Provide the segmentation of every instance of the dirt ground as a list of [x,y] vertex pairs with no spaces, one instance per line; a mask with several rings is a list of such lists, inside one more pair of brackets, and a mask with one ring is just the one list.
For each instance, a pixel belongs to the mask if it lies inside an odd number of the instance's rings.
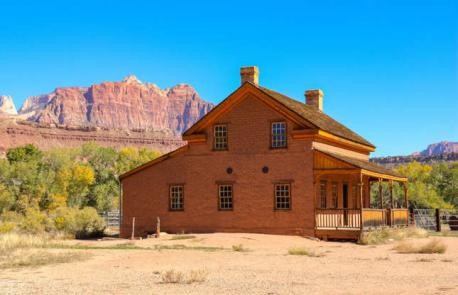
[[[150,247],[148,249],[74,249],[65,251],[84,251],[89,255],[88,260],[30,268],[0,270],[0,294],[389,294],[458,294],[458,237],[438,237],[449,246],[445,254],[398,254],[393,249],[394,244],[375,246],[363,246],[352,243],[316,241],[300,237],[253,234],[219,234],[197,234],[193,239],[173,240],[174,235],[163,235],[158,239],[137,240],[132,243],[139,247]],[[194,270],[201,270],[207,274],[204,282],[172,284],[162,283],[162,276],[168,269],[188,274]],[[68,241],[64,243],[104,247],[130,242],[120,239],[98,241]],[[321,257],[288,255],[288,250],[293,247],[305,247]],[[249,251],[239,252],[233,250],[231,246],[240,244]],[[154,249],[155,245],[175,248],[185,245],[187,249]],[[220,247],[224,249],[203,248],[205,247]],[[64,251],[53,249],[48,251]],[[425,238],[417,241],[424,242]]]

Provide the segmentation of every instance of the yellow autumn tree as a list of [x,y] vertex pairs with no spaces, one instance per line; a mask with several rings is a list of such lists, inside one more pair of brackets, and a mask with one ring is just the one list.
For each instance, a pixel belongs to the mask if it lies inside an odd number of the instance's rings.
[[90,186],[95,182],[95,175],[94,170],[90,167],[80,163],[76,163],[78,164],[74,164],[71,170],[71,177],[69,181],[68,188],[68,205],[71,207],[81,207],[87,203],[87,197],[90,190]]

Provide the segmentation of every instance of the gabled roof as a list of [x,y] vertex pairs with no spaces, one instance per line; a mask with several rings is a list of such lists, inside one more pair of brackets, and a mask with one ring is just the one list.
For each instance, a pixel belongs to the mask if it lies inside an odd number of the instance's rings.
[[187,150],[188,146],[189,145],[184,145],[184,146],[165,154],[144,164],[137,167],[124,173],[119,176],[119,179],[122,180],[127,177],[137,173],[149,167],[166,160],[170,158]]
[[368,171],[390,176],[407,180],[406,177],[399,174],[389,169],[384,168],[384,167],[371,162],[342,155],[334,153],[315,147],[314,149],[324,154],[341,161],[351,165],[357,168],[363,169]]
[[285,106],[289,109],[297,114],[317,127],[317,128],[352,141],[373,147],[375,147],[374,145],[356,133],[324,113],[317,110],[312,107],[301,102],[297,101],[277,92],[264,87],[257,87],[267,94]]
[[374,148],[376,147],[371,143],[356,133],[330,117],[324,113],[317,110],[312,107],[301,102],[297,101],[277,92],[264,87],[258,86],[249,82],[245,82],[245,83],[204,116],[186,131],[182,134],[185,136],[191,135],[196,128],[211,116],[212,113],[217,111],[223,104],[227,104],[229,99],[230,99],[244,86],[248,85],[259,90],[272,100],[278,103],[285,108],[316,127],[317,129],[325,131],[339,137],[361,144]]

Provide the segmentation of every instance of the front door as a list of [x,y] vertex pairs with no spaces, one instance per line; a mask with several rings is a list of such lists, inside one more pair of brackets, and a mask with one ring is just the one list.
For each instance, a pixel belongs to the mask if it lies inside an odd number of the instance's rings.
[[344,213],[344,224],[347,225],[348,225],[348,210],[345,209],[348,209],[348,184],[346,183],[344,183],[342,187],[342,193]]

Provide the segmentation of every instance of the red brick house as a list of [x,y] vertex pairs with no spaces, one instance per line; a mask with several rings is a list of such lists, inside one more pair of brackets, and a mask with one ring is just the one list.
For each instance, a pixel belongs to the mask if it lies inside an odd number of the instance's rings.
[[[407,203],[406,178],[368,161],[370,153],[376,149],[374,145],[330,117],[323,112],[323,92],[319,90],[305,90],[305,104],[258,85],[258,69],[254,67],[241,68],[241,86],[183,134],[186,145],[120,176],[122,187],[121,210],[121,237],[130,237],[134,226],[136,237],[155,231],[157,217],[160,217],[161,231],[174,232],[243,232],[316,236],[322,238],[357,237],[361,231],[369,227],[407,224]],[[374,183],[378,184],[377,194],[372,193],[370,188]]]

